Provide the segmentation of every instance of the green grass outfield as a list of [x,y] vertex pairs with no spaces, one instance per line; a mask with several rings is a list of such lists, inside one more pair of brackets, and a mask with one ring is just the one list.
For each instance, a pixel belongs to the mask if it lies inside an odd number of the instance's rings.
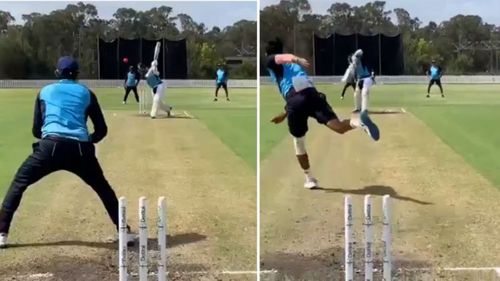
[[[204,124],[251,167],[255,170],[256,164],[256,89],[229,89],[231,102],[226,102],[224,97],[217,102],[213,102],[213,89],[207,88],[170,88],[167,92],[167,99],[174,107],[174,111],[187,111]],[[0,194],[4,193],[17,169],[21,163],[31,151],[31,144],[34,139],[31,132],[34,102],[38,89],[0,89],[0,130],[2,134],[0,141],[0,157],[1,161],[0,176]],[[133,115],[139,111],[132,93],[129,97],[127,106],[122,104],[123,88],[96,88],[95,92],[104,111],[109,110],[129,110]],[[147,141],[146,131],[143,140]],[[129,128],[135,130],[140,130],[140,128]],[[220,92],[221,98],[224,92]]]
[[[433,86],[431,98],[426,98],[426,85],[374,85],[370,99],[370,107],[374,109],[396,109],[403,108],[424,122],[448,145],[458,153],[472,166],[500,189],[500,131],[499,127],[500,113],[500,85],[444,85],[446,99],[441,98],[437,87]],[[283,110],[284,102],[277,92],[276,87],[266,85],[261,87],[261,159],[265,158],[277,143],[281,141],[287,134],[287,124],[277,125],[268,122],[273,116]],[[316,87],[326,94],[333,108],[349,109],[353,107],[352,94],[352,88],[348,89],[344,100],[340,100],[341,85],[331,85],[321,84]],[[390,128],[381,128],[383,141],[383,130],[390,130]],[[311,120],[310,125],[317,122]]]

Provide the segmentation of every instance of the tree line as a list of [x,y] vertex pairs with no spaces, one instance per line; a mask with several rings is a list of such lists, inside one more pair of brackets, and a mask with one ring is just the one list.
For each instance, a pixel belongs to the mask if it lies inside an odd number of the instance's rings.
[[[71,55],[80,59],[81,71],[80,78],[97,78],[97,37],[110,41],[118,37],[133,39],[141,37],[147,39],[154,40],[164,37],[172,40],[186,38],[187,44],[188,78],[213,78],[216,64],[223,62],[226,56],[256,56],[256,21],[242,20],[224,28],[214,27],[210,30],[202,23],[197,22],[186,14],[175,14],[171,7],[161,6],[144,11],[138,11],[128,8],[118,8],[111,19],[99,19],[97,8],[93,4],[80,3],[67,5],[64,9],[55,10],[47,14],[34,13],[22,15],[23,24],[16,24],[16,19],[7,11],[0,10],[0,79],[23,79],[52,78],[57,58],[62,55]],[[249,61],[231,70],[231,78],[256,78],[256,63]]]
[[499,69],[500,33],[500,27],[493,24],[485,23],[479,15],[457,15],[439,23],[432,21],[426,25],[403,8],[388,10],[384,1],[376,1],[357,6],[352,6],[347,3],[332,3],[325,15],[312,13],[310,3],[306,0],[282,0],[276,5],[268,6],[262,9],[260,14],[261,36],[261,54],[264,54],[264,45],[277,36],[282,37],[286,51],[293,52],[312,60],[313,52],[312,42],[314,33],[324,37],[332,33],[338,33],[346,35],[356,33],[368,35],[381,33],[387,35],[401,34],[403,39],[405,66],[405,74],[423,74],[433,58],[441,65],[448,74],[465,74],[498,73]]

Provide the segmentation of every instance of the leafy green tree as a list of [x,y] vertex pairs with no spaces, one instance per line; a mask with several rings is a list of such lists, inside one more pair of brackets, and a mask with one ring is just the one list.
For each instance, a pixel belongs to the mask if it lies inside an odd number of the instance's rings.
[[28,59],[26,55],[19,44],[13,40],[7,39],[0,39],[0,77],[8,77],[12,79],[22,79],[26,77],[28,73],[27,62],[28,64]]
[[0,10],[0,33],[2,33],[6,31],[8,26],[11,22],[15,21],[15,19],[9,12]]
[[[15,73],[16,77],[23,72],[26,78],[53,78],[53,71],[57,58],[62,55],[70,55],[79,58],[81,67],[80,78],[97,78],[97,39],[102,38],[107,41],[114,40],[118,37],[155,39],[168,38],[173,40],[187,38],[188,76],[194,78],[212,78],[215,65],[214,61],[220,61],[229,56],[255,56],[256,50],[256,21],[241,21],[224,28],[214,27],[209,32],[203,23],[196,22],[187,14],[175,14],[172,8],[167,6],[160,6],[144,11],[139,11],[128,8],[117,9],[111,19],[100,19],[95,5],[79,2],[75,4],[69,4],[63,9],[56,10],[46,14],[34,13],[22,15],[23,25],[12,25],[14,19],[8,11],[0,11],[0,34],[6,58],[11,53],[26,60],[19,60],[19,73]],[[0,78],[8,77],[14,72],[10,70],[1,72]]]
[[336,2],[331,5],[324,14],[305,13],[301,22],[297,20],[297,7],[303,6],[307,7],[306,0],[294,1],[281,1],[275,5],[264,7],[261,12],[261,47],[261,54],[264,54],[264,47],[268,41],[278,36],[283,39],[285,51],[294,52],[307,58],[312,58],[312,33],[326,36],[331,33],[350,34],[358,33],[367,35],[381,33],[389,35],[401,34],[403,39],[405,63],[405,73],[410,74],[422,74],[432,59],[436,59],[446,69],[447,73],[479,73],[495,71],[499,72],[498,66],[500,62],[497,54],[500,49],[500,28],[484,22],[481,17],[474,15],[458,15],[440,23],[430,22],[425,26],[418,18],[411,15],[407,10],[400,8],[388,10],[384,1],[369,2],[363,5],[355,6],[348,3]]

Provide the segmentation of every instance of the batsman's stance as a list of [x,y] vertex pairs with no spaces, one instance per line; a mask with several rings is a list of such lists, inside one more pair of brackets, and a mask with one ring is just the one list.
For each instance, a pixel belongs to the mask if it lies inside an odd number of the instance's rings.
[[155,48],[154,59],[151,63],[151,65],[148,71],[145,76],[148,85],[152,90],[153,101],[150,116],[153,120],[157,117],[158,109],[162,110],[166,112],[168,117],[172,116],[171,115],[171,111],[172,107],[167,104],[163,103],[162,99],[163,99],[165,92],[165,85],[161,79],[160,74],[157,68],[158,64],[157,60],[159,55],[160,49],[160,42],[158,42]]
[[353,110],[356,112],[368,112],[368,105],[370,90],[375,81],[373,69],[367,65],[363,58],[363,52],[360,48],[351,56],[350,63],[342,80],[343,80],[350,76],[353,76],[355,80],[357,85],[354,94],[355,109]]
[[[0,247],[6,247],[8,234],[13,217],[20,204],[23,194],[30,185],[53,172],[61,170],[65,170],[76,174],[95,191],[103,203],[112,222],[118,230],[118,201],[114,191],[106,179],[95,155],[95,145],[107,135],[107,125],[95,94],[86,87],[76,81],[79,70],[78,62],[70,57],[63,57],[58,60],[56,74],[61,80],[42,88],[36,99],[34,111],[34,121],[32,131],[34,137],[40,140],[32,145],[34,151],[24,162],[18,170],[4,199],[0,212]],[[89,116],[94,126],[94,132],[90,135],[86,124]],[[128,238],[129,242],[135,237],[131,234]]]
[[297,159],[305,175],[305,180],[304,187],[310,189],[318,187],[318,181],[313,176],[311,172],[308,156],[305,145],[305,136],[308,130],[308,118],[313,117],[321,124],[325,125],[332,130],[340,134],[343,134],[357,127],[362,127],[369,135],[375,141],[379,139],[379,131],[377,126],[371,121],[366,112],[362,112],[359,119],[350,119],[340,120],[328,103],[324,94],[317,91],[312,82],[306,73],[303,67],[309,67],[308,61],[292,54],[281,54],[283,47],[281,40],[277,39],[269,43],[266,49],[267,60],[266,66],[272,78],[276,81],[280,93],[286,102],[285,111],[271,120],[272,122],[277,124],[283,122],[287,117],[288,123],[289,131],[293,137]]

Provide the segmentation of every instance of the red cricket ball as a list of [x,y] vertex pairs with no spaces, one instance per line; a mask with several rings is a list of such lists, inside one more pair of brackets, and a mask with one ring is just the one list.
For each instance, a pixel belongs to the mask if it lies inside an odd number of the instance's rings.
[[123,63],[128,63],[128,58],[126,57],[123,58]]

